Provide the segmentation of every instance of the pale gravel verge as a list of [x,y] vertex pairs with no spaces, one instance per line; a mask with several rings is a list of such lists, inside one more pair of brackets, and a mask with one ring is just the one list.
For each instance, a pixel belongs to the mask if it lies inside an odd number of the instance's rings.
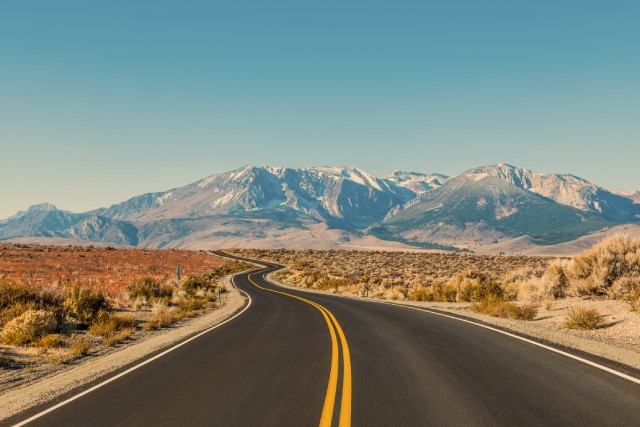
[[29,384],[0,393],[0,421],[40,404],[56,398],[99,377],[117,370],[150,354],[165,348],[218,324],[229,318],[239,310],[245,303],[246,298],[236,289],[231,284],[231,275],[225,277],[222,281],[227,288],[225,305],[201,316],[183,321],[175,327],[150,334],[148,338],[128,345],[102,356],[85,358],[81,364],[57,374],[44,378],[40,378]]
[[[402,301],[392,301],[368,298],[349,294],[342,294],[299,287],[285,284],[273,277],[272,273],[267,276],[270,281],[283,287],[312,293],[329,294],[347,298],[384,303],[434,309],[475,319],[485,323],[541,340],[601,357],[635,368],[640,370],[640,315],[628,311],[628,304],[619,301],[603,300],[584,300],[576,298],[558,300],[553,302],[550,311],[541,305],[536,321],[526,321],[498,318],[469,310],[470,303],[449,303]],[[563,328],[562,323],[567,311],[575,306],[596,307],[605,317],[608,327],[593,331],[579,331]]]

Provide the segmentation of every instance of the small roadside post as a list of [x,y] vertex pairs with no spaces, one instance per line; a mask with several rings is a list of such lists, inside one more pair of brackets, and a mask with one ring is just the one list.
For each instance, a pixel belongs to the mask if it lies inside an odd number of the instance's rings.
[[180,282],[181,278],[181,276],[184,271],[183,267],[179,266],[178,266],[176,270],[177,278],[178,282]]

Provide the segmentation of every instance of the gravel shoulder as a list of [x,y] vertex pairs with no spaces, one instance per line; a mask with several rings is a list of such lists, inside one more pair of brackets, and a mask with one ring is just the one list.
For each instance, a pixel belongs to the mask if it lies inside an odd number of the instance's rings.
[[[572,298],[559,299],[547,306],[541,303],[536,320],[527,321],[499,318],[475,312],[469,309],[470,303],[448,303],[405,301],[392,301],[368,298],[350,294],[332,294],[348,298],[397,304],[438,310],[478,320],[484,323],[530,337],[604,358],[640,370],[640,314],[630,312],[630,305],[621,301]],[[583,331],[568,329],[563,326],[565,317],[569,311],[576,307],[596,308],[605,318],[605,326],[599,329]],[[331,292],[309,289],[285,284],[269,275],[269,280],[283,287],[315,293],[327,294]]]
[[101,354],[97,354],[77,359],[70,363],[62,365],[52,365],[47,368],[31,372],[21,373],[19,378],[6,378],[0,391],[0,421],[34,406],[56,398],[74,389],[141,359],[148,355],[168,347],[216,325],[231,317],[245,305],[246,298],[231,285],[231,275],[223,278],[222,282],[227,287],[226,298],[223,306],[191,319],[184,319],[171,328],[153,332],[138,332],[131,341],[117,347],[106,350]]

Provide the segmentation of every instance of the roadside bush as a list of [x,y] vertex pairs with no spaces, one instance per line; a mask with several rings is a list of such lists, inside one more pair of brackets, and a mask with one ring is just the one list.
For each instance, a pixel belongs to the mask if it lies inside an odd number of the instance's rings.
[[4,281],[0,281],[0,327],[29,310],[45,310],[54,312],[58,311],[61,303],[60,297],[50,292],[38,290],[26,285],[13,283]]
[[567,269],[566,273],[575,294],[582,295],[606,295],[617,280],[625,276],[640,276],[640,239],[627,236],[616,235],[604,239],[599,243],[575,257]]
[[489,279],[479,278],[472,281],[470,280],[464,280],[457,294],[457,301],[477,302],[482,301],[503,299],[505,294],[504,290],[499,283]]
[[61,335],[55,334],[49,334],[45,335],[36,342],[35,341],[35,346],[40,348],[45,349],[59,348],[63,346],[63,341],[60,336]]
[[112,315],[103,317],[96,321],[89,327],[88,332],[93,335],[102,336],[104,345],[111,346],[121,342],[127,339],[135,332],[136,322],[135,317],[131,315],[121,316],[116,316]]
[[181,300],[176,304],[179,309],[187,312],[191,312],[201,310],[206,306],[205,300],[196,298],[189,298]]
[[109,316],[105,316],[99,319],[88,328],[88,332],[91,334],[108,338],[114,335],[118,332],[124,329],[135,329],[136,325],[135,317],[131,315],[123,316],[118,316],[113,315]]
[[135,280],[128,286],[127,290],[131,300],[141,300],[150,303],[159,300],[169,300],[173,293],[173,288],[170,286],[162,285],[159,281],[152,277],[145,277]]
[[569,286],[569,280],[567,277],[565,270],[567,263],[565,260],[556,260],[550,264],[543,277],[543,279],[547,286],[549,295],[555,299],[566,297],[566,291]]
[[587,308],[579,307],[574,309],[570,310],[565,319],[564,326],[571,329],[589,330],[598,329],[604,325],[604,317],[594,308]]
[[35,303],[39,302],[39,293],[34,289],[25,285],[2,281],[0,284],[0,310],[3,310],[7,308],[18,304]]
[[184,313],[176,307],[169,307],[164,304],[155,304],[153,308],[153,316],[143,325],[143,329],[148,331],[151,330],[156,330],[170,326],[184,317]]
[[37,340],[46,334],[56,331],[57,321],[55,315],[51,312],[40,310],[29,310],[10,321],[4,326],[1,337],[3,342],[12,345],[23,345]]
[[205,276],[187,276],[181,284],[181,288],[189,295],[193,296],[199,291],[211,291],[215,290],[216,286],[216,282],[212,278]]
[[110,312],[111,308],[106,297],[101,291],[89,288],[78,286],[74,286],[65,296],[63,303],[63,307],[65,314],[74,319],[80,323],[89,325],[105,314]]
[[489,299],[478,302],[474,302],[470,307],[471,310],[481,313],[490,315],[495,317],[508,318],[519,320],[534,320],[538,312],[538,306],[531,304],[525,304],[521,306],[513,302],[508,302],[498,299]]
[[614,282],[609,291],[609,297],[616,299],[622,299],[631,302],[640,298],[640,275],[626,275],[619,278]]
[[413,301],[433,301],[433,294],[424,286],[420,284],[414,284],[413,288],[413,292],[409,295],[409,299]]
[[69,348],[69,354],[73,356],[83,356],[89,353],[89,352],[93,346],[93,342],[87,337],[77,336],[74,340]]

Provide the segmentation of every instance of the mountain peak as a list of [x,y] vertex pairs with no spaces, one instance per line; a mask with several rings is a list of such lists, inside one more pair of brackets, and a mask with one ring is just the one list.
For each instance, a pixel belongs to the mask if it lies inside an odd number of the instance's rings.
[[44,203],[36,204],[29,207],[27,212],[46,211],[55,211],[59,210],[55,205],[48,203]]

